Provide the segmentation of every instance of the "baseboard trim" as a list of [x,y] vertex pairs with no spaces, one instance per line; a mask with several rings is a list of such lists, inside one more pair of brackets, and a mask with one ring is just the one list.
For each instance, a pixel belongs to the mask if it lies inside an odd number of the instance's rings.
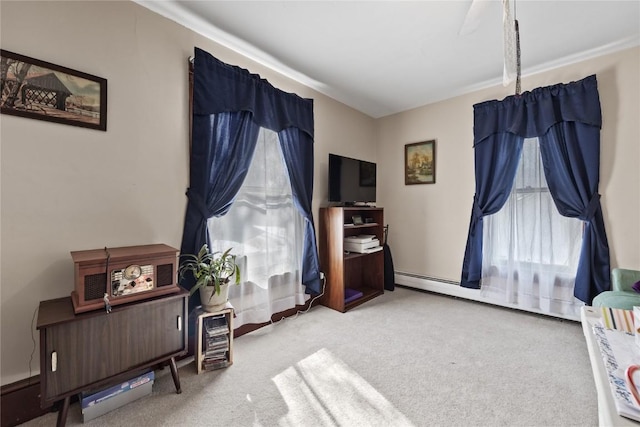
[[39,374],[38,375],[13,383],[2,386],[0,398],[1,414],[1,423],[2,427],[9,427],[18,425],[41,416],[53,410],[53,406],[45,409],[40,407],[40,385]]
[[545,312],[535,309],[525,309],[514,304],[507,303],[503,303],[482,296],[480,290],[461,287],[459,282],[405,272],[395,271],[395,283],[402,286],[423,290],[436,293],[465,299],[498,306],[562,319],[580,322],[580,318],[576,316],[566,315],[559,315]]

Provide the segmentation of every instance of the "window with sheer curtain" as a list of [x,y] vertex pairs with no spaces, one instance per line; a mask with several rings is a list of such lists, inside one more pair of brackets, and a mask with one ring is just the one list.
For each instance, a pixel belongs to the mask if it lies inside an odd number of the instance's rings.
[[584,303],[574,297],[574,285],[582,240],[583,222],[579,219],[564,217],[558,211],[551,196],[545,177],[537,137],[524,140],[522,154],[510,196],[501,210],[494,214],[484,217],[483,240],[482,291],[484,296],[524,308],[551,314],[579,316],[579,309]]
[[208,231],[213,251],[222,251],[228,248],[237,256],[242,274],[240,286],[230,286],[229,300],[234,307],[236,315],[234,321],[235,327],[250,324],[268,322],[273,314],[304,303],[309,298],[301,282],[301,255],[303,251],[304,219],[294,205],[291,187],[277,133],[261,127],[253,157],[246,177],[232,206],[226,215],[208,219]]

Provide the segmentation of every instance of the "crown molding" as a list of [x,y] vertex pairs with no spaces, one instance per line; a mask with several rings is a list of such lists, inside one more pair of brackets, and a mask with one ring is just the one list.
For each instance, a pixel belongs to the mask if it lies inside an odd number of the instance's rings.
[[[280,74],[364,113],[374,118],[401,113],[402,111],[388,112],[389,106],[376,107],[378,114],[365,113],[355,104],[362,103],[358,100],[351,104],[346,101],[339,90],[316,80],[287,66],[272,56],[241,39],[220,29],[184,8],[177,1],[131,0],[136,3],[197,33],[243,56]],[[527,77],[611,53],[640,45],[640,39],[636,37],[630,37],[612,43],[531,67],[522,70],[522,77]],[[441,92],[425,99],[422,105],[403,110],[404,111],[496,86],[502,85],[502,74],[494,78],[449,91]]]
[[323,93],[327,90],[325,85],[285,65],[270,55],[239,38],[224,31],[182,7],[177,1],[131,0],[134,2],[199,34],[245,57],[304,85]]

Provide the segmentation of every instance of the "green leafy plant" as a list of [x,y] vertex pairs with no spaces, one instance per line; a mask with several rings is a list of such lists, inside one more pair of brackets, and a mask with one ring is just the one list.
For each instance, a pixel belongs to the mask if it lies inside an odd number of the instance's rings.
[[203,286],[215,286],[215,294],[220,295],[220,285],[230,282],[232,276],[235,276],[235,284],[240,284],[240,270],[236,262],[236,256],[231,253],[232,247],[223,252],[210,252],[206,242],[201,248],[197,255],[191,254],[180,255],[183,257],[179,270],[181,279],[188,272],[192,273],[196,281],[195,285],[190,289],[190,296]]

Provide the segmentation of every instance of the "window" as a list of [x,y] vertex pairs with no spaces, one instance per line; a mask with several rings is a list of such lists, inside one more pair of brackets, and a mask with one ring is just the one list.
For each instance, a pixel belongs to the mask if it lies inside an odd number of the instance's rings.
[[250,323],[260,323],[269,321],[272,314],[303,304],[308,297],[301,283],[301,256],[303,252],[304,220],[294,205],[288,174],[281,151],[278,136],[275,132],[262,128],[259,134],[255,152],[246,178],[230,210],[224,217],[208,219],[208,229],[213,252],[231,247],[233,253],[237,255],[241,271],[241,286],[230,286],[229,299],[236,312],[235,327]]
[[524,140],[522,154],[510,196],[500,212],[483,218],[483,260],[482,289],[483,295],[500,298],[504,301],[529,309],[536,309],[546,313],[579,315],[579,307],[584,304],[572,296],[582,239],[582,221],[560,215],[550,194],[545,177],[537,138]]

